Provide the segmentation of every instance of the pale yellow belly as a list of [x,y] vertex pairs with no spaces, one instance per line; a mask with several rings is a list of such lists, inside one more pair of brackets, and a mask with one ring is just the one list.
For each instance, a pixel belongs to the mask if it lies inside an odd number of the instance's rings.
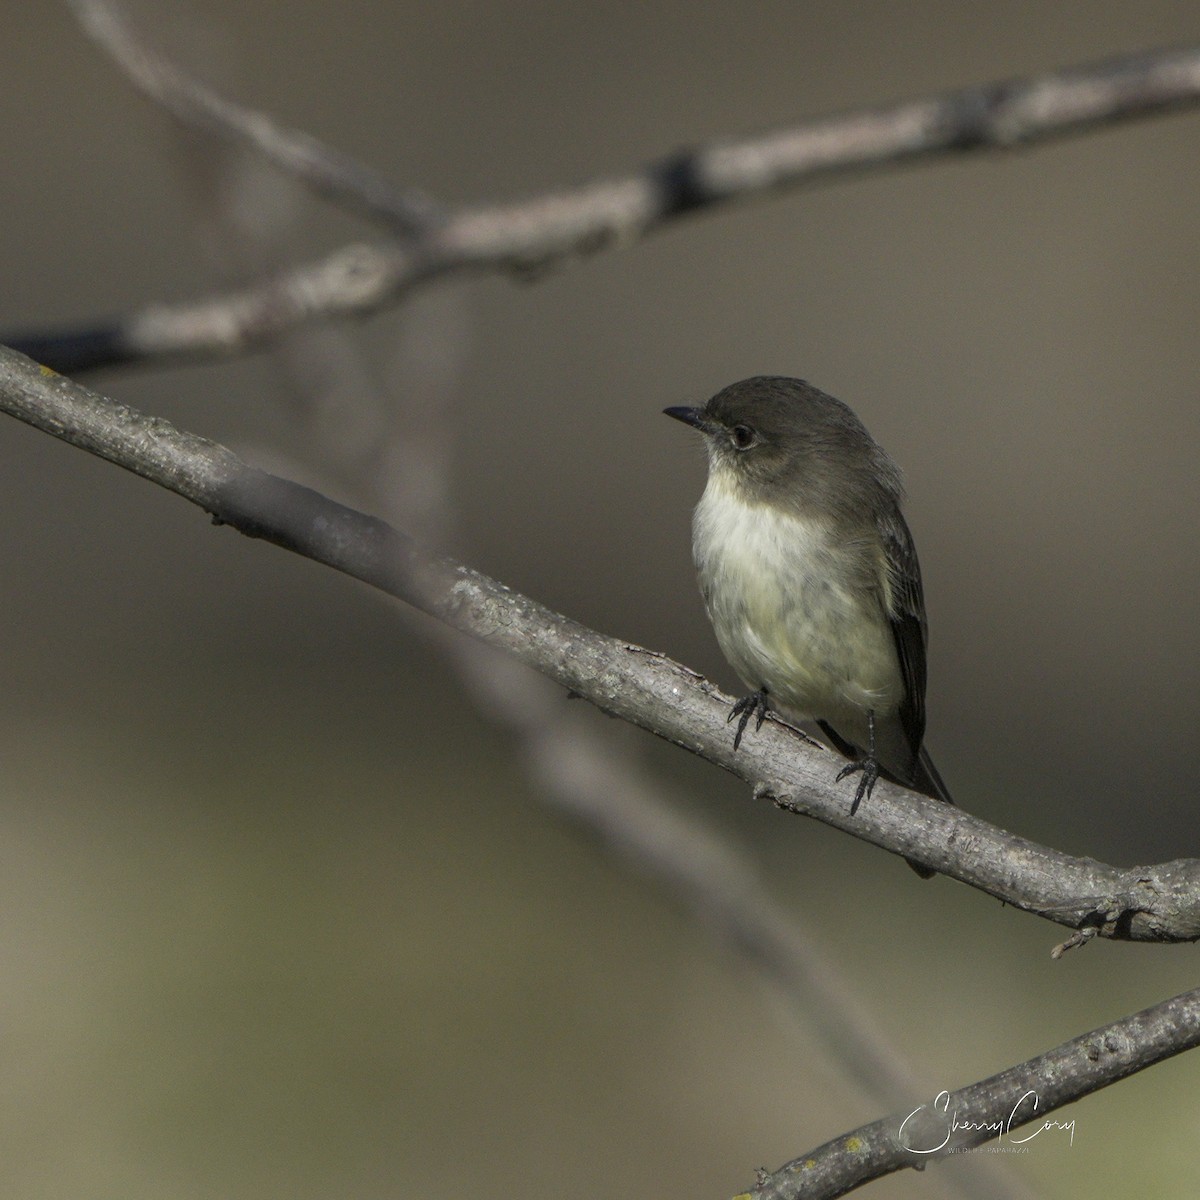
[[717,489],[706,489],[695,518],[694,549],[701,588],[720,646],[743,682],[751,689],[767,688],[774,706],[790,717],[828,720],[846,739],[865,745],[867,711],[879,718],[895,713],[905,692],[881,586],[870,586],[874,573],[884,569],[873,557],[878,549],[869,541],[839,542],[829,527],[780,514],[775,509],[743,504]]

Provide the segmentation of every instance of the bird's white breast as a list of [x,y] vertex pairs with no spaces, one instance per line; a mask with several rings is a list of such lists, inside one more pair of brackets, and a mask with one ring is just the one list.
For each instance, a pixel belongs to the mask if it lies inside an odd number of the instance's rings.
[[880,717],[895,711],[903,697],[903,685],[885,605],[887,583],[882,551],[872,538],[848,540],[828,518],[798,516],[773,505],[746,501],[726,470],[712,470],[694,517],[693,548],[701,589],[721,648],[745,684],[752,688],[767,687],[779,707],[792,716],[822,718],[846,728],[863,729],[868,708]]

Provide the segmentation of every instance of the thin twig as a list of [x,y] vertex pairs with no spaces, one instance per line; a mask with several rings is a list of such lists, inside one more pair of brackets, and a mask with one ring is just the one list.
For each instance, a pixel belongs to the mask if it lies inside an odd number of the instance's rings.
[[[1199,988],[1077,1037],[1039,1056],[952,1093],[941,1093],[933,1102],[846,1133],[761,1178],[745,1200],[832,1200],[882,1176],[907,1168],[920,1169],[932,1160],[955,1154],[997,1138],[1017,1145],[1035,1138],[1073,1137],[1074,1120],[1047,1120],[1047,1116],[1069,1103],[1200,1044],[1200,992]],[[1011,1136],[1033,1122],[1042,1122],[1036,1131]]]
[[316,193],[382,224],[393,232],[409,237],[421,234],[439,222],[442,214],[432,200],[415,190],[400,189],[371,168],[302,131],[285,128],[269,116],[222,97],[145,43],[111,0],[67,0],[83,29],[116,61],[136,87],[181,122],[230,139],[254,151]]
[[1200,860],[1188,859],[1123,870],[1040,846],[956,809],[881,781],[871,801],[851,817],[845,789],[835,783],[828,755],[772,721],[735,752],[725,722],[729,699],[687,669],[658,654],[588,629],[458,562],[428,553],[380,520],[343,506],[288,480],[251,468],[226,449],[94,393],[6,349],[0,349],[0,408],[19,419],[166,487],[213,514],[214,519],[340,570],[412,605],[516,658],[606,711],[700,755],[752,785],[756,797],[816,819],[1071,929],[1094,927],[1102,937],[1143,941],[1193,941],[1200,937]]
[[627,244],[687,214],[840,175],[968,151],[1013,148],[1122,121],[1195,106],[1200,100],[1200,47],[1127,56],[1025,79],[970,87],[932,97],[807,121],[790,129],[716,143],[667,156],[629,175],[515,203],[460,210],[410,241],[353,245],[249,288],[179,304],[151,306],[129,316],[76,329],[9,336],[3,340],[55,368],[70,372],[117,364],[220,357],[247,352],[312,318],[370,313],[396,301],[409,289],[448,274],[508,270],[525,275],[598,250]]

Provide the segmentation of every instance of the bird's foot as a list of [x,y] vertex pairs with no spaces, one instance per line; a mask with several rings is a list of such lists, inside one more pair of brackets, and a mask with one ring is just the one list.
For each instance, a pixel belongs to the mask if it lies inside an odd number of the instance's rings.
[[840,771],[836,777],[837,782],[855,773],[861,773],[856,792],[849,814],[853,816],[864,798],[869,798],[880,775],[880,765],[873,755],[868,754],[854,760]]
[[867,710],[868,746],[866,753],[857,758],[841,770],[836,777],[837,782],[855,773],[862,773],[849,814],[853,816],[864,798],[869,798],[881,772],[880,764],[876,758],[875,720],[873,710]]
[[726,722],[731,723],[735,718],[739,718],[734,740],[734,749],[737,750],[747,725],[753,716],[757,714],[755,728],[756,732],[760,729],[769,710],[768,690],[764,687],[737,701],[733,706]]

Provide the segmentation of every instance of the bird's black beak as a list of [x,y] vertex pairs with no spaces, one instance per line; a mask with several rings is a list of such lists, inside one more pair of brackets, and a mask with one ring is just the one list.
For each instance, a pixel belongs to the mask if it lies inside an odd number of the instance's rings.
[[664,414],[694,427],[705,433],[708,428],[708,422],[705,417],[703,409],[699,408],[683,406],[677,406],[664,409]]

